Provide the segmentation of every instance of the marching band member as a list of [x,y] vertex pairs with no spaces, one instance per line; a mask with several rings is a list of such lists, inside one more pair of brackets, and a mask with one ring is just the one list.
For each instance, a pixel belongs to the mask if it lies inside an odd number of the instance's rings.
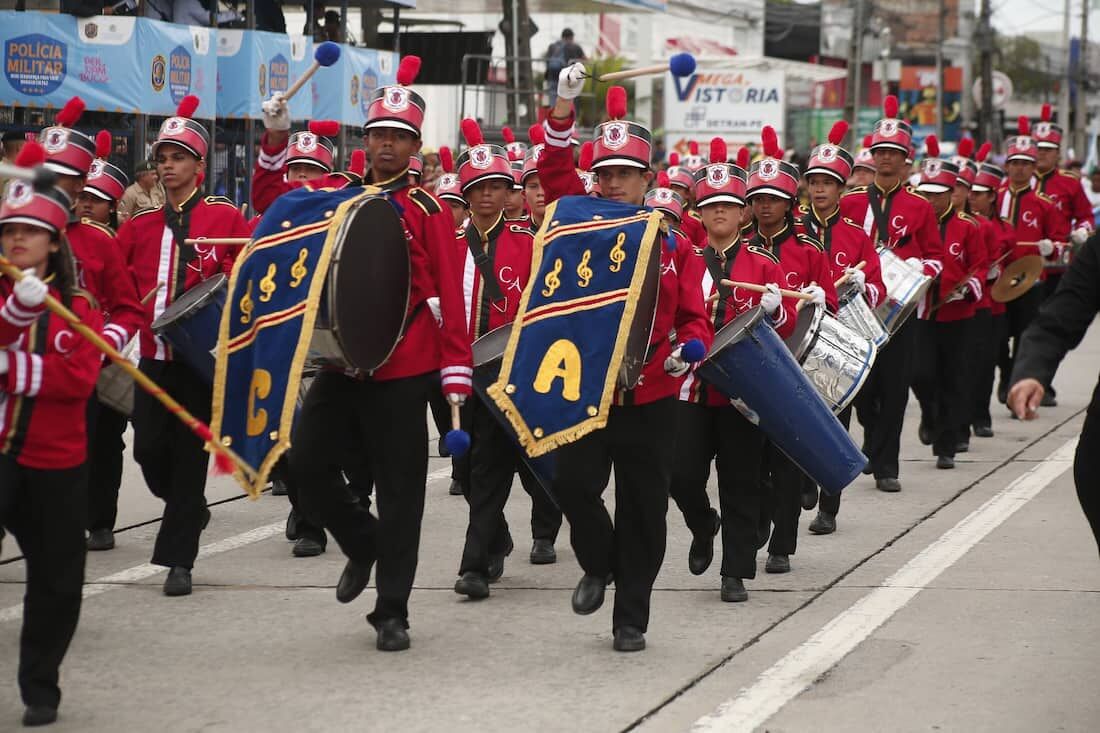
[[505,219],[519,221],[528,219],[526,203],[526,198],[522,181],[524,168],[524,162],[527,152],[527,144],[516,140],[514,133],[509,126],[502,126],[502,132],[507,158],[513,178],[513,186],[509,191],[504,209]]
[[1011,224],[1002,219],[996,206],[998,193],[1005,179],[1004,170],[985,161],[991,149],[989,142],[983,144],[976,157],[980,166],[970,190],[969,199],[970,208],[979,224],[987,243],[988,256],[990,264],[983,293],[975,318],[977,341],[975,348],[975,379],[973,407],[970,421],[975,437],[994,437],[990,409],[998,354],[1007,340],[1006,305],[991,298],[990,289],[1002,272],[1002,264],[1015,248],[1015,231]]
[[[756,577],[757,528],[763,499],[759,460],[765,444],[764,435],[724,394],[699,380],[689,371],[683,376],[676,411],[676,443],[670,491],[693,535],[688,562],[690,572],[701,576],[712,564],[714,536],[721,530],[723,551],[720,596],[725,602],[740,602],[749,599],[743,580]],[[781,300],[778,284],[784,276],[777,257],[765,249],[748,243],[741,238],[741,208],[745,206],[746,174],[742,167],[727,163],[726,144],[718,137],[711,143],[711,163],[695,173],[695,200],[709,239],[702,255],[704,269],[695,268],[690,288],[695,299],[705,303],[707,316],[716,332],[743,313],[761,305],[782,336],[789,336],[796,320],[793,302]],[[706,489],[713,459],[717,473],[721,516],[712,508]],[[723,278],[767,286],[763,294],[722,285]]]
[[528,134],[531,145],[525,156],[521,181],[523,187],[529,219],[530,230],[536,234],[542,225],[546,207],[545,195],[538,175],[537,162],[545,147],[545,134],[541,125],[535,125],[529,129]]
[[353,176],[343,172],[334,173],[335,147],[333,140],[340,132],[340,124],[333,120],[314,120],[309,123],[308,129],[289,134],[290,122],[287,103],[278,92],[262,103],[264,130],[260,142],[260,151],[255,160],[252,178],[252,205],[257,214],[262,214],[278,196],[304,184],[340,188],[355,183]]
[[[461,123],[468,148],[457,161],[464,194],[471,207],[471,219],[456,241],[456,279],[462,282],[468,340],[472,343],[490,331],[513,321],[532,269],[533,234],[528,226],[506,219],[503,210],[513,182],[510,164],[502,147],[485,144],[476,121],[468,119]],[[476,600],[489,596],[489,585],[503,574],[504,559],[514,547],[504,512],[515,473],[519,471],[521,482],[532,499],[533,563],[545,564],[556,560],[554,545],[562,517],[521,459],[520,450],[480,399],[472,398],[465,406],[472,436],[468,486],[469,522],[455,592]]]
[[706,233],[696,208],[693,188],[694,184],[693,174],[687,167],[679,165],[679,156],[676,152],[669,155],[670,167],[666,170],[669,180],[669,188],[680,195],[684,201],[683,212],[680,223],[680,227],[694,247],[699,248],[705,247],[707,243]]
[[434,192],[437,198],[447,204],[452,214],[455,230],[464,228],[469,215],[468,206],[462,195],[460,180],[455,172],[453,154],[449,147],[444,146],[439,149],[440,164],[443,172],[437,180]]
[[[1021,116],[1018,121],[1018,135],[1007,139],[1006,163],[1007,183],[1000,191],[997,204],[999,216],[1013,227],[1018,245],[1006,261],[1007,265],[1025,256],[1038,254],[1047,262],[1059,261],[1061,244],[1070,237],[1067,218],[1058,213],[1057,207],[1049,197],[1031,187],[1031,180],[1035,173],[1038,148],[1030,132],[1030,124],[1027,117]],[[1043,297],[1041,284],[1006,304],[1008,336],[1012,341],[1012,351],[1002,350],[998,362],[1002,374],[997,398],[1004,404],[1007,395],[1008,383],[1020,337],[1037,312]],[[1040,276],[1040,283],[1047,277],[1045,268]],[[1033,246],[1019,244],[1024,242],[1034,242]],[[1050,407],[1049,393],[1045,391],[1048,401]]]
[[[405,331],[386,363],[371,374],[347,374],[342,371],[323,371],[314,381],[300,409],[289,464],[305,513],[320,520],[349,558],[337,585],[337,600],[348,604],[366,588],[374,562],[378,563],[376,604],[367,621],[377,630],[377,649],[393,652],[409,648],[408,603],[416,570],[426,485],[428,432],[425,415],[431,393],[439,385],[452,404],[462,404],[472,390],[472,368],[459,287],[452,276],[453,220],[439,200],[426,190],[409,185],[409,160],[420,148],[425,101],[410,87],[420,67],[420,58],[408,55],[399,66],[396,84],[378,89],[371,98],[364,130],[371,163],[364,183],[381,189],[400,213],[409,244],[411,268],[411,290]],[[359,438],[374,478],[378,518],[351,493],[341,474],[354,439]],[[434,311],[433,297],[438,297],[438,315]]]
[[946,263],[954,261],[952,269],[964,273],[952,282],[943,278],[926,294],[917,336],[917,360],[912,387],[921,407],[921,420],[918,432],[921,442],[932,447],[938,469],[952,469],[961,436],[958,430],[966,421],[970,403],[969,353],[974,335],[972,329],[976,305],[981,299],[988,266],[988,250],[977,221],[952,205],[960,172],[955,162],[939,158],[939,142],[933,134],[925,138],[927,156],[922,165],[921,179],[917,190],[927,198],[936,214]]
[[[831,271],[830,281],[834,283],[842,277],[848,277],[846,288],[857,291],[849,297],[864,297],[872,310],[886,297],[879,257],[869,236],[857,223],[841,215],[839,203],[846,181],[851,177],[854,162],[851,154],[839,145],[847,131],[847,123],[839,120],[830,131],[827,143],[812,150],[803,176],[810,200],[809,206],[800,210],[799,221],[802,228],[823,245]],[[818,513],[808,527],[813,534],[830,534],[836,530],[836,520],[839,510],[841,494],[829,495],[821,491],[819,496],[815,485],[810,482],[802,506],[807,511],[818,505]],[[852,407],[848,406],[837,417],[847,429],[850,424]],[[861,262],[866,263],[863,270],[855,268]]]
[[[773,127],[764,126],[762,134],[764,156],[750,168],[747,189],[747,198],[754,214],[755,230],[748,242],[768,250],[779,260],[785,287],[813,295],[812,304],[835,313],[838,306],[836,292],[828,260],[820,242],[805,232],[799,232],[794,216],[800,176],[797,166],[781,160],[782,153]],[[771,484],[771,491],[765,491],[760,519],[762,540],[769,524],[774,521],[765,569],[769,574],[790,572],[789,556],[796,551],[797,525],[802,503],[802,495],[810,492],[812,482],[789,458],[769,442],[763,460],[765,467],[761,471],[761,480]]]
[[98,144],[100,140],[109,140],[110,132],[102,131],[97,137],[97,159],[93,162],[86,179],[84,189],[77,198],[75,211],[77,216],[111,228],[112,232],[116,230],[118,225],[117,210],[119,200],[129,184],[129,178],[123,170],[99,155],[101,148]]
[[[151,151],[167,195],[164,206],[135,213],[120,229],[118,238],[141,293],[157,292],[145,307],[145,318],[140,335],[141,369],[199,419],[208,423],[212,406],[212,385],[186,362],[176,358],[169,344],[150,330],[151,323],[185,292],[218,273],[230,273],[236,254],[233,248],[185,244],[185,239],[204,237],[247,237],[250,229],[236,206],[228,198],[202,195],[199,185],[205,169],[210,135],[202,124],[191,117],[200,101],[190,95],[180,102],[176,115],[163,122]],[[134,455],[151,492],[166,503],[151,562],[170,568],[162,591],[170,597],[191,594],[191,573],[198,550],[199,538],[210,517],[204,496],[209,456],[201,439],[149,394],[137,390],[132,418],[135,434]]]
[[862,140],[862,145],[853,159],[852,172],[847,183],[849,189],[868,186],[873,183],[876,171],[874,159],[870,147],[873,139],[873,135],[868,135]]
[[[934,213],[929,202],[905,184],[906,162],[912,134],[909,124],[897,118],[897,98],[888,96],[884,105],[885,117],[876,123],[870,147],[876,170],[873,184],[849,191],[840,200],[840,214],[858,223],[877,245],[885,247],[928,276],[937,277],[944,268],[941,243]],[[879,351],[870,375],[855,402],[857,416],[864,429],[864,453],[869,459],[869,472],[873,474],[879,491],[900,492],[899,469],[900,439],[914,363],[916,327],[908,321],[893,333],[887,345]],[[950,282],[957,282],[959,273],[952,271],[946,274]]]
[[974,140],[970,137],[964,137],[957,144],[956,154],[949,159],[958,169],[958,173],[952,192],[951,204],[957,212],[969,213],[968,203],[969,193],[978,169],[977,164],[971,158],[974,151]]
[[599,197],[601,194],[597,175],[594,171],[590,170],[592,164],[594,152],[594,143],[591,141],[585,141],[580,147],[577,163],[577,172],[584,187],[585,194],[591,196]]
[[[102,324],[99,308],[90,295],[79,289],[65,232],[71,202],[63,191],[35,192],[28,183],[10,181],[0,212],[0,240],[4,257],[24,272],[25,278],[14,284],[7,278],[0,279],[0,345],[0,515],[0,524],[16,537],[26,561],[26,587],[23,604],[18,681],[25,708],[22,724],[35,727],[55,722],[61,697],[58,672],[79,621],[85,565],[86,483],[86,407],[99,372],[100,355],[91,344],[73,332],[65,321],[42,307],[47,293],[68,306],[87,326],[98,333]],[[32,154],[42,150],[30,142],[16,164],[30,165]]]
[[687,237],[680,228],[681,221],[686,203],[680,194],[671,188],[669,177],[666,172],[662,171],[657,174],[655,181],[655,187],[646,192],[644,199],[644,206],[662,212],[666,224],[669,228],[685,238]]
[[[644,650],[652,587],[664,558],[667,504],[676,437],[675,416],[677,379],[691,367],[668,337],[673,328],[680,345],[697,338],[708,348],[712,335],[697,291],[698,277],[690,271],[701,266],[688,243],[680,239],[674,251],[661,244],[661,277],[651,345],[652,356],[645,365],[640,383],[632,390],[617,389],[606,427],[558,449],[553,492],[570,522],[572,544],[584,574],[572,597],[575,613],[591,614],[601,606],[611,574],[617,584],[613,617],[614,649],[621,651]],[[609,120],[596,128],[592,165],[602,197],[641,206],[651,177],[651,133],[642,126],[622,120],[626,109],[625,89],[612,86],[607,97]],[[586,190],[574,168],[569,142],[574,130],[574,100],[584,87],[584,66],[578,62],[562,70],[558,83],[558,99],[545,122],[546,147],[538,161],[538,172],[548,203],[569,195],[586,195]],[[615,522],[601,500],[613,467],[616,474]]]

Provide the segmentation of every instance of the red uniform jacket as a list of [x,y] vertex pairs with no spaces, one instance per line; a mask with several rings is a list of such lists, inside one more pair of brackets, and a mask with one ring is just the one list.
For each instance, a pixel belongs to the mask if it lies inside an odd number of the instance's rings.
[[[931,205],[910,187],[901,182],[885,193],[873,183],[869,186],[856,188],[844,194],[840,201],[840,214],[860,225],[876,245],[886,246],[902,259],[915,258],[922,260],[925,274],[932,277],[939,276],[944,269],[942,245]],[[870,204],[872,195],[880,202],[881,221],[885,223],[885,231],[881,231],[874,210]],[[957,281],[959,273],[943,273],[950,281]]]
[[1033,187],[1052,201],[1057,208],[1059,213],[1066,221],[1069,231],[1082,226],[1091,232],[1094,227],[1092,208],[1084,189],[1080,177],[1068,171],[1055,168],[1044,174],[1036,172]]
[[[704,249],[691,253],[702,265],[700,273],[698,267],[691,268],[697,278],[691,284],[691,289],[706,309],[708,320],[716,332],[744,312],[758,306],[761,294],[735,287],[727,298],[710,302],[709,298],[718,291],[718,284],[705,264]],[[784,273],[778,259],[765,249],[747,244],[738,238],[723,251],[724,261],[720,263],[721,278],[763,285],[770,283],[782,284]],[[697,378],[693,371],[681,378],[679,398],[685,401],[713,406],[730,406],[729,398],[721,392]],[[794,300],[785,298],[781,302],[780,312],[774,323],[779,336],[787,339],[793,331],[797,320]]]
[[[516,316],[522,295],[530,276],[534,238],[528,222],[504,219],[502,214],[493,226],[482,235],[471,221],[465,229],[456,232],[456,248],[453,260],[462,286],[466,329],[471,343],[489,331],[512,322]],[[475,258],[475,252],[487,254],[488,260],[485,265],[493,275],[502,297],[496,301],[490,296]]]
[[[382,188],[401,213],[410,255],[410,299],[405,332],[387,362],[372,374],[374,380],[385,381],[440,371],[444,393],[470,394],[472,390],[472,357],[465,324],[460,283],[454,276],[457,266],[453,263],[455,234],[451,211],[425,189],[410,186],[406,172],[386,181],[371,181],[369,170],[367,184]],[[439,327],[424,301],[431,296],[439,296],[443,327]]]
[[139,293],[146,294],[164,283],[144,308],[145,316],[140,339],[141,357],[162,360],[172,360],[172,352],[167,342],[153,334],[149,326],[183,293],[218,273],[230,273],[239,248],[207,245],[183,245],[183,239],[202,237],[249,237],[249,227],[237,207],[227,198],[216,196],[204,196],[197,190],[177,209],[173,209],[170,204],[138,212],[120,228],[118,238],[123,251],[127,256]]
[[[1035,242],[1045,238],[1055,243],[1066,242],[1070,232],[1067,219],[1059,213],[1053,202],[1045,196],[1028,187],[1016,190],[1009,186],[1002,189],[998,195],[997,210],[1000,218],[1013,227],[1017,242]],[[1014,253],[1005,260],[1008,264],[1027,255],[1040,255],[1036,246],[1015,246]],[[1060,259],[1062,247],[1056,246],[1054,251],[1047,260],[1052,262]],[[1047,274],[1045,269],[1040,276],[1040,280],[1045,280]]]
[[680,228],[692,245],[697,248],[701,248],[707,245],[707,234],[698,213],[693,210],[683,212]]
[[883,281],[879,257],[871,239],[862,228],[852,220],[841,216],[839,206],[833,213],[823,218],[816,212],[804,207],[800,209],[798,219],[803,230],[823,245],[831,271],[831,279],[834,283],[844,275],[847,268],[857,266],[861,261],[865,263],[863,270],[866,285],[865,298],[873,309],[883,301],[886,291]]
[[[930,314],[928,319],[940,322],[949,322],[972,318],[985,290],[984,285],[989,266],[988,245],[977,220],[951,206],[939,220],[939,226],[947,260],[955,260],[956,266],[963,273],[958,280],[950,281],[943,279],[926,294],[923,309]],[[946,302],[949,295],[961,286],[963,299]],[[938,303],[938,309],[933,313],[929,310]]]
[[771,237],[764,236],[754,229],[746,243],[764,248],[772,253],[779,259],[784,275],[782,280],[778,283],[780,287],[792,290],[800,290],[812,283],[819,285],[825,292],[826,308],[831,313],[836,313],[838,306],[837,294],[828,260],[820,243],[808,234],[797,232],[797,226],[787,223],[781,230]]
[[119,351],[140,331],[144,318],[144,313],[133,277],[126,265],[114,233],[110,228],[83,217],[80,221],[70,222],[65,231],[76,259],[78,286],[92,295],[101,307],[105,324],[102,335]]
[[991,295],[992,287],[1000,273],[993,269],[994,263],[1002,272],[1015,249],[1016,238],[1014,229],[997,215],[992,218],[975,216],[985,239],[988,253],[989,269],[982,299],[977,306],[978,309],[987,308],[991,310],[992,315],[1003,315],[1006,310],[1005,304],[994,300]]
[[[664,362],[673,348],[670,339],[674,331],[677,343],[683,343],[697,337],[708,351],[714,335],[698,294],[699,270],[703,265],[701,258],[696,257],[690,244],[682,234],[671,232],[667,235],[675,244],[672,250],[661,237],[661,274],[657,304],[647,361],[638,385],[632,390],[616,389],[615,404],[643,404],[676,395],[680,380],[664,372]],[[584,186],[575,171],[570,140],[574,130],[573,119],[561,121],[548,118],[544,124],[547,140],[545,149],[538,161],[538,173],[544,189],[547,205],[566,195],[585,196]]]
[[[304,184],[297,182],[291,183],[286,180],[286,141],[280,146],[269,145],[266,130],[261,137],[261,149],[255,161],[252,179],[252,203],[254,211],[258,214],[265,212],[275,199],[289,191]],[[309,183],[316,188],[326,187],[341,188],[355,182],[350,175],[342,172],[335,172]]]
[[[5,299],[0,311],[0,347],[8,348],[9,366],[7,373],[0,376],[0,453],[13,457],[18,464],[36,469],[64,469],[76,467],[85,462],[87,443],[85,416],[88,401],[99,375],[101,359],[99,351],[71,329],[65,321],[40,307],[33,309],[24,308],[13,295],[11,281],[3,278],[0,282],[0,298]],[[71,308],[84,324],[98,333],[102,325],[102,315],[88,293],[78,293],[73,297]],[[51,285],[49,294],[60,301],[61,293]]]

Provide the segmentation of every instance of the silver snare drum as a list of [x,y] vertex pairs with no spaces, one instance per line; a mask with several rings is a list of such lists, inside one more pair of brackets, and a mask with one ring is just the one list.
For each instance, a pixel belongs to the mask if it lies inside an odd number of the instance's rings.
[[878,316],[865,299],[855,287],[850,287],[840,294],[839,305],[837,316],[841,323],[870,340],[878,348],[882,348],[889,339],[889,333]]
[[914,312],[934,280],[908,264],[888,249],[880,248],[879,253],[883,279],[887,292],[887,297],[875,310],[888,332],[892,335]]
[[794,333],[785,341],[809,380],[835,414],[843,411],[855,397],[868,376],[877,354],[877,349],[871,341],[830,315],[820,306],[808,304],[800,311]]

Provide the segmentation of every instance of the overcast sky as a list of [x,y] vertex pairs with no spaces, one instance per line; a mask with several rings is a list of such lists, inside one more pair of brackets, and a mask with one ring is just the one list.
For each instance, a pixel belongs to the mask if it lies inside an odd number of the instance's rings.
[[[991,0],[994,11],[993,22],[996,28],[1003,33],[1011,35],[1025,34],[1029,30],[1061,30],[1063,21],[1064,0]],[[1072,11],[1071,18],[1072,35],[1078,35],[1080,28],[1080,10],[1082,0],[1071,0]],[[1093,9],[1090,15],[1089,37],[1100,40],[1100,11]],[[962,0],[963,7],[967,7],[968,0]],[[975,13],[981,4],[975,2]]]

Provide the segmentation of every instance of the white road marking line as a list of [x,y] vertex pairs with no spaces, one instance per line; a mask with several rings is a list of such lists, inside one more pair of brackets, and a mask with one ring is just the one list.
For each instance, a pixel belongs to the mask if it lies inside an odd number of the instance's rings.
[[808,688],[866,639],[944,571],[1071,467],[1077,442],[1075,437],[1057,449],[1044,460],[998,493],[910,560],[876,589],[839,614],[812,636],[760,675],[752,686],[741,689],[736,697],[723,703],[712,713],[697,720],[692,727],[693,733],[725,731],[751,731],[762,725],[785,705]]
[[[84,585],[82,596],[86,599],[116,589],[145,580],[159,573],[165,572],[167,568],[149,563],[144,563],[97,579]],[[235,550],[280,534],[285,530],[285,521],[280,521],[250,530],[200,547],[197,561],[216,555]],[[23,614],[23,605],[19,604],[0,609],[0,624],[21,619]],[[431,472],[427,476],[427,484],[442,478],[450,477],[452,468],[448,467]]]

